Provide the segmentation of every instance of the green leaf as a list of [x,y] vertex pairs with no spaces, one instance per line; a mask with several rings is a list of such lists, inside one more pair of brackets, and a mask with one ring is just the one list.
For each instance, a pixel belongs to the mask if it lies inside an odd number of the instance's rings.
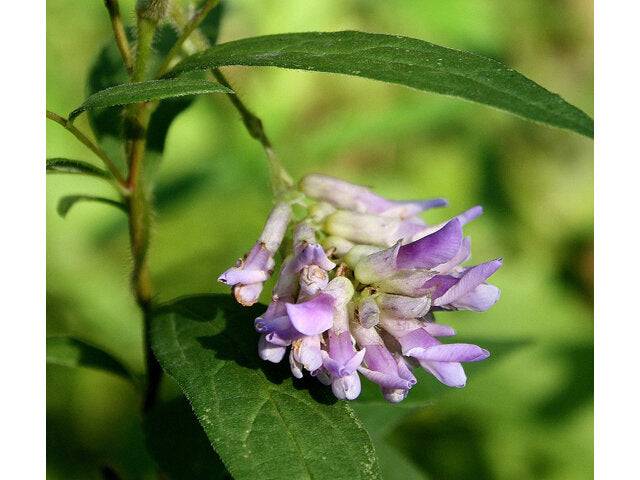
[[57,208],[57,213],[64,218],[72,207],[78,202],[87,201],[101,202],[116,207],[126,213],[126,207],[123,203],[110,199],[101,197],[84,195],[71,195],[60,198]]
[[403,85],[426,91],[455,96],[496,107],[527,119],[574,131],[593,138],[593,120],[583,112],[514,70],[495,60],[472,53],[439,46],[420,40],[407,37],[351,31],[337,32],[316,32],[281,34],[249,38],[221,44],[188,57],[176,65],[165,77],[173,77],[183,73],[230,65],[267,66],[354,75]]
[[153,350],[165,371],[175,379],[188,398],[211,443],[236,480],[252,480],[282,478],[303,479],[380,479],[379,467],[369,436],[346,401],[337,401],[329,389],[314,379],[293,380],[285,361],[277,365],[261,361],[257,354],[258,336],[253,329],[253,319],[266,310],[264,306],[242,308],[226,295],[201,295],[177,300],[160,308],[153,318],[151,332]]
[[73,121],[79,114],[88,109],[120,105],[192,95],[208,93],[233,93],[233,91],[219,84],[203,80],[186,78],[184,79],[152,80],[135,83],[118,85],[98,92],[86,99],[84,103],[69,114],[69,121]]
[[[155,172],[160,163],[170,125],[177,116],[191,105],[196,97],[191,95],[161,100],[152,114],[147,132],[147,149],[145,157],[145,183],[151,183]],[[86,112],[92,129],[101,147],[120,169],[126,172],[127,168],[122,140],[123,126],[123,106],[116,106],[91,109]],[[107,88],[127,83],[128,76],[115,41],[112,36],[100,51],[90,69],[87,81],[86,96],[88,97]],[[173,26],[166,23],[157,29],[148,65],[147,72],[155,72],[178,37]],[[199,72],[194,78],[204,79],[203,75]],[[206,22],[217,9],[214,9],[207,17]],[[132,35],[127,35],[132,42]]]
[[109,180],[112,178],[109,173],[91,164],[82,161],[63,158],[52,158],[46,160],[46,169],[47,173],[61,173],[80,174],[98,177]]
[[100,349],[75,338],[62,337],[48,337],[46,340],[46,359],[47,363],[60,365],[68,367],[83,367],[97,369],[117,375],[132,381],[131,376],[127,369],[116,359],[111,355]]
[[204,431],[198,422],[184,395],[174,399],[156,406],[145,416],[143,425],[146,443],[149,451],[156,462],[165,474],[173,480],[212,480],[231,479],[224,465],[211,446]]

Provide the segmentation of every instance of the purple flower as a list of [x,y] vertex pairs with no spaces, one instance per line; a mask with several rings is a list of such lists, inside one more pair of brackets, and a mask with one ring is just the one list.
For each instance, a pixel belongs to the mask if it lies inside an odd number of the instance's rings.
[[428,280],[420,290],[427,292],[431,291],[434,306],[446,309],[463,309],[477,311],[485,311],[498,301],[500,294],[500,289],[493,285],[488,284],[484,281],[502,266],[502,258],[464,269],[458,275],[438,275]]
[[430,372],[441,382],[446,385],[460,388],[466,385],[466,376],[460,362],[473,362],[483,360],[489,356],[489,352],[475,345],[467,344],[442,344],[421,325],[408,323],[400,324],[395,320],[382,317],[381,322],[383,328],[397,340],[401,347],[402,355],[416,359],[424,369]]
[[[420,366],[448,386],[463,387],[467,381],[461,363],[484,360],[490,353],[475,345],[458,343],[444,344],[436,337],[453,337],[456,332],[450,327],[435,322],[433,310],[486,310],[498,300],[501,290],[485,281],[502,266],[502,258],[465,268],[461,265],[470,259],[470,237],[463,237],[462,226],[483,213],[481,207],[474,207],[441,224],[429,226],[417,215],[427,209],[448,204],[442,199],[419,201],[392,201],[374,194],[367,188],[324,175],[309,175],[300,182],[301,195],[295,202],[309,213],[294,226],[292,241],[281,250],[285,256],[271,300],[263,315],[255,319],[255,328],[259,332],[258,353],[263,360],[280,363],[287,352],[292,375],[300,379],[307,372],[332,389],[336,398],[354,400],[361,392],[360,374],[379,386],[385,399],[392,403],[401,402],[417,382],[412,370]],[[244,259],[220,276],[219,281],[233,286],[236,299],[246,306],[256,302],[265,281],[273,274],[275,254],[289,225],[291,208],[281,201],[273,210],[258,241]]]
[[219,276],[218,281],[234,287],[234,296],[241,305],[249,306],[256,303],[261,292],[264,282],[271,277],[275,264],[273,256],[278,249],[283,238],[291,215],[291,208],[288,203],[279,202],[270,213],[260,238],[244,259],[239,259],[235,266],[225,271]]
[[309,174],[300,181],[300,189],[310,197],[321,199],[338,207],[360,213],[368,213],[403,218],[410,218],[430,208],[447,206],[448,202],[442,198],[420,201],[392,201],[372,193],[368,188],[350,183],[343,180],[326,175],[316,174]]
[[352,332],[359,346],[365,349],[364,365],[358,369],[366,378],[380,386],[385,397],[390,403],[397,403],[407,397],[408,390],[416,383],[415,377],[402,357],[392,355],[375,329],[353,325]]
[[425,237],[403,246],[398,243],[393,247],[371,254],[358,263],[355,268],[355,275],[357,280],[366,284],[371,284],[385,279],[402,270],[431,269],[454,258],[460,250],[462,242],[462,227],[460,221],[456,218],[447,223],[443,228]]
[[290,274],[296,273],[300,273],[300,286],[303,292],[307,295],[313,295],[327,286],[329,279],[328,271],[332,270],[336,265],[328,259],[324,250],[321,246],[315,243],[315,232],[307,222],[300,223],[294,232],[294,250],[295,256],[288,265],[286,272]]

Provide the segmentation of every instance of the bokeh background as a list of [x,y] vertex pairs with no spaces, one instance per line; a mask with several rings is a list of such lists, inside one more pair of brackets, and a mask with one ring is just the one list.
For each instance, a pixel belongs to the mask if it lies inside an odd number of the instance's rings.
[[[434,479],[585,479],[593,474],[593,141],[570,132],[547,128],[481,105],[368,80],[334,75],[259,68],[227,68],[228,77],[241,97],[261,117],[285,167],[297,178],[312,171],[332,174],[373,187],[377,193],[396,199],[447,196],[452,206],[425,214],[426,221],[436,223],[479,203],[485,207],[485,214],[464,228],[473,240],[474,264],[504,256],[504,266],[491,280],[502,289],[502,300],[486,313],[442,313],[438,320],[457,328],[460,338],[490,348],[493,356],[468,368],[468,387],[445,391],[430,406],[414,409],[381,405],[356,407],[384,457],[403,459],[403,464],[384,463],[385,478]],[[270,33],[351,29],[405,35],[499,59],[593,116],[593,5],[586,0],[399,0],[384,3],[367,0],[281,1],[239,0],[228,2],[219,41]],[[260,145],[247,135],[236,112],[221,94],[199,98],[171,127],[155,193],[156,209],[150,263],[155,292],[160,301],[187,294],[227,291],[216,276],[252,245],[271,206],[267,166]],[[99,180],[56,175],[47,178],[47,335],[70,334],[106,349],[136,372],[142,372],[140,319],[127,285],[130,265],[126,220],[120,211],[98,204],[78,204],[63,221],[55,212],[57,200],[67,194],[113,195]],[[153,462],[145,452],[137,395],[125,381],[101,372],[47,366],[47,470],[49,479],[100,479],[99,468],[107,464],[129,479],[155,478]],[[111,34],[103,1],[48,0],[47,5],[47,108],[65,115],[84,100],[85,78],[95,53]],[[93,155],[56,124],[47,123],[47,155],[94,161]],[[134,0],[120,0],[126,23],[132,23]],[[162,386],[165,397],[177,394],[169,380]],[[88,129],[84,115],[76,124]]]

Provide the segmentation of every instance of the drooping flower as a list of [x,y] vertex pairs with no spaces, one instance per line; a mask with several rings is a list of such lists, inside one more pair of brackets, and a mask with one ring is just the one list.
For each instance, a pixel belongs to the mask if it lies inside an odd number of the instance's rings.
[[234,296],[239,303],[246,306],[255,305],[262,290],[263,283],[271,277],[275,266],[274,256],[281,243],[287,228],[291,215],[291,206],[285,202],[278,202],[270,214],[262,233],[257,242],[244,259],[239,259],[235,266],[225,271],[219,276],[218,281],[234,287]]
[[[452,328],[435,322],[433,312],[463,309],[485,311],[498,300],[501,290],[485,281],[502,266],[502,258],[472,266],[461,266],[470,259],[470,238],[462,236],[463,225],[482,214],[482,207],[474,207],[440,224],[428,225],[418,215],[430,208],[448,205],[444,199],[417,201],[392,201],[376,195],[367,188],[328,176],[314,174],[303,178],[299,187],[306,200],[296,202],[307,207],[308,215],[292,227],[292,242],[282,247],[284,259],[267,311],[255,320],[255,328],[260,334],[258,350],[261,359],[278,363],[289,352],[289,362],[293,376],[300,378],[307,372],[332,389],[336,398],[352,400],[359,395],[362,387],[359,374],[379,386],[384,397],[393,404],[402,401],[417,381],[413,369],[421,367],[447,386],[463,387],[467,380],[461,363],[480,361],[490,356],[486,350],[473,344],[443,343],[438,339],[456,335]],[[234,294],[241,304],[255,303],[265,281],[274,271],[274,258],[290,221],[292,208],[280,201],[269,216],[262,235],[246,258],[220,276],[220,281],[234,286]]]

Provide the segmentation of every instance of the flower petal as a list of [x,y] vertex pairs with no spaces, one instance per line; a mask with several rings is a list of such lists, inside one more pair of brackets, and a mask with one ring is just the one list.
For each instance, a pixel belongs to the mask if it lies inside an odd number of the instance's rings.
[[303,303],[297,304],[287,303],[286,306],[287,313],[293,326],[301,333],[305,335],[314,335],[319,334],[329,329],[333,322],[333,308],[335,301],[332,296],[324,293],[320,293],[313,299]]
[[490,355],[488,351],[472,344],[447,344],[445,345],[437,345],[426,349],[418,355],[414,355],[415,358],[426,361],[453,362],[474,362],[486,359]]
[[283,358],[286,352],[286,347],[272,344],[265,339],[266,335],[264,334],[260,336],[258,344],[258,352],[259,356],[262,360],[269,361],[275,363],[279,363]]
[[349,375],[338,378],[332,377],[332,390],[335,396],[339,399],[344,399],[353,400],[359,396],[361,389],[361,383],[357,371]]
[[403,246],[399,249],[396,260],[396,267],[399,269],[419,269],[432,268],[448,261],[456,255],[460,249],[462,238],[462,226],[459,219],[454,218],[441,229],[434,233],[418,240]]
[[498,259],[475,266],[467,269],[457,283],[447,290],[442,296],[434,297],[433,305],[440,306],[451,304],[456,300],[468,294],[495,272],[502,266],[502,257]]
[[466,375],[460,363],[452,362],[420,361],[420,365],[426,370],[437,378],[441,382],[446,385],[452,387],[461,388],[466,385]]
[[452,305],[459,309],[463,309],[481,312],[488,310],[492,306],[499,300],[501,292],[499,288],[493,285],[485,283],[482,283],[469,293],[455,300]]

